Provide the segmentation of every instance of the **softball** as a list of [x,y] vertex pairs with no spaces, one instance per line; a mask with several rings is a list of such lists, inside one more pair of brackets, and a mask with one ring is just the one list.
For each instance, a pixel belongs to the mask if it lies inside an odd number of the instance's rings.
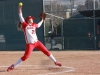
[[21,2],[20,1],[19,6],[22,6],[24,4]]

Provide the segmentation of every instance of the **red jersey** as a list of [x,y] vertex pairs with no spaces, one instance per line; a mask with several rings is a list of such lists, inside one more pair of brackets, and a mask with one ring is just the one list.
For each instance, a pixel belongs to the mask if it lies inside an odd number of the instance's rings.
[[35,23],[34,23],[30,25],[25,22],[24,23],[23,21],[22,26],[24,33],[26,41],[26,43],[32,43],[37,42],[38,39],[36,33],[36,28],[38,28],[38,25]]
[[40,27],[42,25],[43,21],[43,20],[38,23],[39,24],[34,23],[30,24],[26,23],[22,15],[22,14],[23,13],[19,14],[19,17],[22,24],[22,29],[23,29],[26,41],[26,43],[34,43],[38,41],[38,39],[36,33],[36,28]]

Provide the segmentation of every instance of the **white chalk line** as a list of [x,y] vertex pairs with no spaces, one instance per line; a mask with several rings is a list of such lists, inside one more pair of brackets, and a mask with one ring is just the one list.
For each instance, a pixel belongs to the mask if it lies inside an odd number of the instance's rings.
[[[24,66],[24,67],[29,67],[29,66],[45,66],[45,67],[52,67],[52,68],[64,68],[67,69],[67,70],[64,70],[59,72],[54,72],[54,73],[46,73],[46,74],[36,74],[36,75],[53,75],[53,74],[62,74],[62,73],[68,73],[68,72],[72,72],[75,71],[75,68],[72,67],[62,66],[61,67],[58,67],[58,66],[50,66],[50,65],[19,65],[23,67]],[[0,66],[0,67],[8,67],[8,66]],[[68,69],[70,69],[68,70]],[[20,71],[21,71],[21,70]]]

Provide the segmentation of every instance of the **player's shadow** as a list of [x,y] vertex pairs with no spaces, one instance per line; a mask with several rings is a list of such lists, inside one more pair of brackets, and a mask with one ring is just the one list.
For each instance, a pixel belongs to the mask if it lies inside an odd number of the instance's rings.
[[8,71],[2,70],[0,70],[0,72],[6,72]]

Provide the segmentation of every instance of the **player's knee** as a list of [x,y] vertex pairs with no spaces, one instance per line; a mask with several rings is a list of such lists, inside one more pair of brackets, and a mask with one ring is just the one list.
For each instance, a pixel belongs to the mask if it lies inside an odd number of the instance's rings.
[[28,59],[28,57],[30,56],[26,55],[21,58],[23,62],[24,61],[27,59]]
[[45,51],[44,54],[48,56],[50,56],[51,53],[49,51]]

